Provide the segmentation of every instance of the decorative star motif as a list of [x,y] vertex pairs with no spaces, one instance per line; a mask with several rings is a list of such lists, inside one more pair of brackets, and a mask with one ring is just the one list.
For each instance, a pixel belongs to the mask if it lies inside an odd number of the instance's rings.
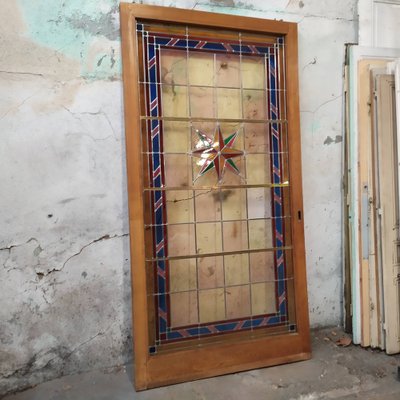
[[219,126],[215,129],[214,138],[211,138],[197,129],[196,132],[199,137],[202,147],[192,150],[192,155],[201,159],[198,164],[202,166],[196,179],[213,169],[215,169],[218,179],[220,182],[226,170],[227,169],[238,175],[239,175],[240,171],[232,159],[243,155],[243,151],[236,149],[232,147],[238,135],[238,131],[234,132],[225,139],[224,139]]

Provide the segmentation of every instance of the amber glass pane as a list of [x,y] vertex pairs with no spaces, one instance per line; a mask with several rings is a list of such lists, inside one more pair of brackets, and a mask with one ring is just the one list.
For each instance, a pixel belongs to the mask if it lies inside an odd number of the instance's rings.
[[243,250],[247,250],[248,248],[249,237],[248,236],[248,226],[246,221],[232,221],[228,222],[223,222],[223,231],[224,251],[231,252]]
[[193,290],[197,289],[197,282],[196,259],[183,259],[179,260],[173,260],[169,261],[170,287],[170,292],[180,292]]
[[247,153],[270,153],[270,141],[268,133],[268,125],[260,123],[245,123],[243,128],[244,132],[245,149]]
[[177,225],[168,225],[168,252],[170,256],[184,256],[192,254],[195,252],[195,226],[192,224],[181,224]]
[[225,282],[227,286],[245,284],[249,282],[249,258],[248,254],[236,254],[234,255],[224,256],[225,274]]
[[189,85],[210,86],[214,86],[214,72],[215,68],[214,63],[214,56],[212,53],[208,53],[191,52],[189,55]]
[[273,313],[277,311],[276,297],[275,290],[275,284],[272,282],[264,282],[260,283],[255,283],[251,285],[251,301],[253,314],[256,315]]
[[190,87],[190,114],[192,117],[203,118],[214,118],[216,115],[214,100],[215,90],[212,88],[201,86],[197,86],[195,87]]
[[171,312],[171,327],[176,327],[195,324],[198,323],[198,308],[197,291],[188,291],[190,292],[174,293],[170,294]]
[[224,220],[241,220],[247,218],[246,195],[246,189],[227,189],[220,191],[220,201],[222,205],[222,212]]
[[259,90],[246,89],[242,91],[243,115],[245,119],[266,119],[266,106],[265,91]]
[[225,297],[223,288],[214,289],[202,290],[199,291],[199,305],[200,323],[212,322],[216,321],[220,321],[225,319]]
[[163,128],[163,148],[164,152],[169,153],[186,153],[191,150],[190,137],[190,130],[188,122],[172,121],[164,121]]
[[205,289],[223,287],[224,285],[224,268],[223,257],[219,256],[220,257],[208,257],[198,258],[198,283],[199,289]]
[[187,85],[187,58],[185,53],[181,51],[177,50],[165,49],[160,50],[161,56],[161,82],[173,85]]
[[184,187],[191,186],[192,180],[192,171],[190,163],[190,158],[186,155],[182,154],[165,154],[164,159],[165,185],[171,187]]
[[221,219],[221,215],[220,190],[199,190],[194,193],[196,193],[195,198],[196,220],[197,222],[218,221]]
[[275,252],[258,252],[250,254],[249,258],[250,268],[251,282],[275,281],[275,269],[274,260]]
[[222,242],[221,223],[198,223],[196,226],[196,233],[197,245],[196,250],[198,254],[202,254],[213,253],[222,251]]
[[271,206],[271,188],[247,188],[248,216],[249,219],[270,218],[272,213]]
[[229,87],[240,88],[240,58],[234,55],[218,54],[217,53],[215,62],[216,64],[216,82],[217,86],[222,87]]
[[271,248],[273,247],[272,232],[272,225],[271,220],[264,219],[266,220],[248,220],[249,232],[249,243],[250,249],[258,249]]
[[265,81],[264,64],[265,62],[263,58],[259,58],[243,56],[242,59],[242,82],[243,88],[250,89],[261,89],[265,88]]
[[166,84],[161,86],[162,104],[162,110],[163,116],[170,117],[186,117],[188,114],[187,104],[188,102],[188,89],[183,86],[168,85]]
[[250,290],[250,285],[238,285],[240,286],[227,287],[225,291],[226,297],[226,313],[227,319],[232,319],[246,316],[251,315]]
[[192,198],[192,192],[184,190],[172,190],[170,191],[166,191],[165,195],[166,197],[166,202],[167,220],[169,224],[180,223],[186,223],[193,222],[194,218],[194,210]]
[[221,88],[216,88],[217,104],[217,114],[218,118],[223,119],[240,119],[242,116],[242,104],[241,93],[239,89]]

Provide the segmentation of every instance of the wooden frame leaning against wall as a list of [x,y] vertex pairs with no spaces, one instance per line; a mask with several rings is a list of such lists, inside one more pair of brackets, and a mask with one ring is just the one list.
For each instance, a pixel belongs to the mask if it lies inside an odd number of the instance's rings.
[[[378,203],[380,196],[377,184],[379,180],[376,149],[377,142],[373,142],[374,132],[379,126],[376,115],[370,110],[374,111],[374,89],[370,75],[383,68],[400,56],[400,49],[372,48],[353,45],[349,47],[348,103],[349,127],[346,139],[348,171],[348,187],[345,193],[349,211],[346,221],[349,231],[349,255],[347,259],[347,286],[351,281],[351,311],[353,342],[365,346],[385,348],[385,336],[389,332],[391,337],[395,331],[393,327],[385,333],[384,325],[387,325],[395,313],[388,314],[385,319],[384,292],[384,283],[383,274],[387,275],[391,267],[390,263],[383,265],[380,259],[382,238],[378,237],[380,219]],[[398,303],[386,300],[386,307]],[[386,295],[393,292],[392,291],[386,290]],[[395,325],[399,324],[396,317]],[[393,348],[387,351],[395,352]],[[386,170],[386,176],[390,176]]]
[[[139,390],[229,373],[308,359],[311,355],[306,283],[299,114],[298,93],[297,24],[170,8],[121,3],[121,18],[125,119],[128,182],[132,287],[132,306],[135,368],[135,388]],[[284,272],[290,271],[290,276],[284,275],[278,279],[277,285],[290,280],[290,287],[283,285],[277,303],[277,313],[260,316],[251,314],[248,320],[219,321],[213,325],[197,324],[186,329],[174,330],[162,327],[164,315],[154,317],[153,297],[160,296],[160,287],[155,291],[148,270],[149,266],[168,259],[156,245],[158,241],[153,236],[154,260],[149,263],[148,250],[151,239],[145,232],[148,202],[146,187],[152,186],[147,177],[143,154],[154,154],[154,147],[147,148],[147,153],[143,149],[142,131],[154,128],[142,121],[162,120],[164,116],[143,116],[142,98],[148,82],[140,77],[141,71],[151,70],[151,62],[144,69],[139,56],[139,41],[145,26],[161,26],[161,32],[179,32],[180,26],[193,28],[196,34],[228,40],[232,32],[240,32],[245,37],[255,38],[257,46],[240,43],[238,52],[261,53],[267,48],[262,45],[263,36],[273,39],[279,45],[270,45],[276,49],[284,42],[285,60],[281,73],[285,75],[285,102],[284,107],[286,128],[278,131],[286,134],[287,158],[287,178],[281,179],[278,171],[264,187],[275,197],[287,189],[288,196],[276,199],[284,204],[290,217],[282,226],[291,242],[279,239],[269,251],[274,252],[276,265],[276,253],[286,260],[286,251],[290,253]],[[269,119],[261,120],[276,137],[273,126],[277,117],[270,112]],[[235,44],[221,45],[235,57]],[[207,45],[198,38],[191,44],[198,49]],[[152,193],[166,190],[162,185],[149,188]],[[227,146],[229,138],[223,139],[220,132],[220,146]],[[218,44],[209,44],[209,51],[218,51]],[[169,47],[178,44],[180,39],[168,40]],[[209,120],[214,123],[233,122],[229,116],[224,121]],[[221,190],[220,181],[209,190]],[[260,250],[249,249],[241,252],[246,255]],[[246,184],[233,187],[247,189],[252,186]],[[165,273],[163,264],[159,275],[164,279]],[[196,340],[188,337],[196,331]],[[215,253],[224,258],[229,253]],[[196,252],[191,257],[196,260],[199,256]],[[231,162],[230,169],[238,169]],[[279,234],[276,221],[274,231]],[[155,125],[158,134],[162,129]],[[217,163],[211,165],[217,171]],[[207,138],[203,134],[202,143]],[[290,296],[289,302],[285,296]]]

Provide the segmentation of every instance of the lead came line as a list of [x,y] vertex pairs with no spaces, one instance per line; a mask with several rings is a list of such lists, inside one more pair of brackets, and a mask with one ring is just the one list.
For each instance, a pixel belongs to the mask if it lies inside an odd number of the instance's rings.
[[238,123],[275,123],[286,124],[288,120],[272,119],[254,119],[248,118],[244,119],[238,118],[228,118],[194,117],[176,117],[156,116],[158,117],[150,116],[143,116],[143,115],[139,117],[142,120],[156,120],[178,122],[212,122],[219,123],[217,122]]
[[294,246],[284,246],[280,247],[274,247],[258,249],[253,249],[234,251],[224,252],[206,253],[202,254],[200,253],[192,255],[174,256],[146,259],[146,261],[154,261],[173,260],[192,259],[197,257],[200,258],[213,257],[225,255],[231,255],[244,254],[253,253],[270,252],[274,252],[280,250],[284,251],[287,250],[292,250]]
[[174,187],[176,186],[166,187],[146,187],[142,189],[145,191],[171,191],[186,190],[184,191],[196,190],[201,191],[199,190],[219,191],[219,189],[229,189],[252,188],[264,188],[289,187],[289,182],[283,182],[285,183],[273,184],[274,183],[264,184],[235,185],[211,186],[188,186],[186,187],[182,186]]

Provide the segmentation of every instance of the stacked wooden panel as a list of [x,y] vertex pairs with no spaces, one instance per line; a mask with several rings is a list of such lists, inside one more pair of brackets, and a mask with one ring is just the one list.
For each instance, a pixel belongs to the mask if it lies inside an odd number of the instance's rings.
[[399,292],[398,288],[399,258],[399,183],[398,144],[396,122],[396,97],[395,82],[393,60],[400,56],[400,50],[384,49],[370,49],[357,46],[349,46],[346,71],[345,106],[346,110],[345,183],[345,239],[344,246],[346,250],[344,259],[346,328],[353,331],[353,341],[364,346],[385,349],[390,354],[400,352],[399,329]]

